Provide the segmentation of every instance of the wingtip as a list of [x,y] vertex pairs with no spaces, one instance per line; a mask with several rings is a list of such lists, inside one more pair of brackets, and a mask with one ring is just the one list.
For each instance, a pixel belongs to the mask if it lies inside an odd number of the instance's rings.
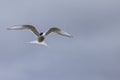
[[6,28],[6,30],[12,30],[10,28]]
[[69,38],[73,38],[72,34],[70,37],[69,35]]
[[12,27],[10,27],[5,29],[9,30],[13,30],[15,28]]

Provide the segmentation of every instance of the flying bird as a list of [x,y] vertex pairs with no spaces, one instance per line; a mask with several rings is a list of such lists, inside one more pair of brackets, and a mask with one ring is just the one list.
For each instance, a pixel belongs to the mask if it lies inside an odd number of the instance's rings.
[[47,35],[53,32],[67,37],[72,37],[70,34],[56,27],[52,27],[47,30],[49,31],[42,33],[44,32],[38,32],[36,28],[32,25],[15,25],[17,26],[13,26],[6,29],[9,30],[24,30],[24,29],[32,31],[37,37],[37,40],[35,40],[28,43],[30,43],[41,44],[47,46],[48,46],[46,42],[45,44],[45,41],[44,41]]

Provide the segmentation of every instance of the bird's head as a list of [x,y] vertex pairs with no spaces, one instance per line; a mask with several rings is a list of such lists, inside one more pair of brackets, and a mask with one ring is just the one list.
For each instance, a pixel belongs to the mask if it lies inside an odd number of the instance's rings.
[[43,32],[41,32],[40,35],[41,37],[43,34]]

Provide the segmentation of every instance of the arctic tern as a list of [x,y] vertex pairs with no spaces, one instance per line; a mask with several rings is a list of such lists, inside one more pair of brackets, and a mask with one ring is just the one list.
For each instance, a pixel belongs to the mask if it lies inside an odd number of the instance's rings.
[[48,46],[47,43],[46,44],[44,40],[47,35],[53,32],[67,37],[71,37],[73,36],[68,33],[56,27],[52,27],[47,30],[49,31],[42,33],[44,32],[38,32],[36,28],[32,25],[15,25],[17,26],[13,26],[6,29],[9,30],[24,30],[24,29],[32,31],[37,37],[37,40],[35,40],[28,43],[30,43],[41,44],[47,46]]

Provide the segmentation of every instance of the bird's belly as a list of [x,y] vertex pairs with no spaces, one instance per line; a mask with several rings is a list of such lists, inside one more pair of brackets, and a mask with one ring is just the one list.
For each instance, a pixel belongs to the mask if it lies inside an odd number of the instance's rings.
[[42,36],[38,38],[38,42],[42,42],[45,38]]

